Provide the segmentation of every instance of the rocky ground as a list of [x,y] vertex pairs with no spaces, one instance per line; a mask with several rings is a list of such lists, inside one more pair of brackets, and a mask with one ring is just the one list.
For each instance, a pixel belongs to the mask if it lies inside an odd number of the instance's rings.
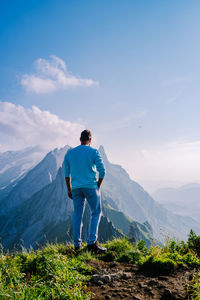
[[166,300],[193,299],[188,294],[190,284],[195,270],[187,268],[180,267],[166,276],[147,273],[140,271],[137,265],[125,264],[113,262],[94,261],[96,260],[88,262],[95,270],[91,280],[88,285],[88,290],[93,293],[93,299],[103,300],[114,299],[131,299],[140,300],[153,299],[160,300],[158,299]]

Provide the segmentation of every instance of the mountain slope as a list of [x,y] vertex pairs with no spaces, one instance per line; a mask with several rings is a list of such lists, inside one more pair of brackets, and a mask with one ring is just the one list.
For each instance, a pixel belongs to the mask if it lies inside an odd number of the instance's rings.
[[39,147],[30,147],[22,150],[14,151],[9,151],[1,153],[0,154],[0,199],[6,196],[13,187],[24,177],[26,173],[36,165],[42,159],[44,155]]
[[127,236],[130,238],[134,239],[137,241],[141,240],[141,239],[145,241],[147,247],[150,247],[152,241],[153,235],[153,231],[150,225],[147,221],[142,224],[133,220],[122,212],[114,209],[110,206],[105,206],[103,212],[104,210],[104,216],[105,216],[112,222],[115,227],[121,231]]
[[[72,202],[68,197],[64,176],[63,167],[58,168],[62,163],[65,153],[69,147],[67,146],[59,150],[57,149],[47,154],[45,158],[36,166],[18,183],[5,200],[4,206],[0,207],[1,214],[0,221],[0,236],[6,248],[11,248],[20,244],[20,240],[24,241],[25,246],[36,246],[37,242],[44,243],[45,239],[52,241],[56,239],[63,241],[72,239],[72,213],[73,211]],[[106,166],[107,174],[102,186],[102,196],[104,211],[104,216],[100,224],[99,233],[99,239],[102,241],[127,234],[137,240],[141,238],[150,241],[153,228],[154,237],[162,241],[166,236],[172,235],[182,239],[185,239],[191,228],[197,232],[200,232],[200,224],[191,218],[187,217],[178,216],[170,212],[157,202],[137,183],[131,180],[129,176],[121,166],[112,164],[108,160],[104,151],[103,146],[99,148]],[[88,234],[88,229],[89,211],[86,206],[86,212],[84,217],[83,238],[86,239]]]
[[[54,241],[72,241],[72,222],[73,204],[72,200],[68,198],[63,168],[59,168],[59,170],[55,180],[50,184],[46,186],[41,190],[33,195],[32,197],[25,201],[15,209],[10,212],[8,217],[0,220],[0,235],[2,239],[4,247],[11,249],[20,245],[22,240],[25,247],[30,247],[31,244],[34,248],[38,243],[42,244],[47,240],[51,242]],[[103,241],[117,237],[121,237],[123,236],[112,224],[105,216],[101,220],[99,231],[99,240]],[[87,206],[84,218],[83,238],[84,240],[88,237],[89,217],[89,211]]]
[[130,178],[126,171],[120,165],[111,164],[108,160],[103,147],[100,147],[100,152],[103,158],[106,167],[107,173],[102,189],[103,197],[104,202],[112,206],[115,205],[115,209],[122,211],[133,219],[141,223],[148,221],[153,229],[154,235],[157,239],[162,240],[169,236],[174,236],[180,239],[186,239],[187,236],[191,228],[200,233],[200,223],[189,217],[180,216],[172,213],[157,202],[137,183],[130,179]]
[[69,148],[69,146],[66,146],[60,149],[55,149],[47,154],[42,161],[38,164],[26,174],[23,179],[18,182],[16,186],[12,189],[5,199],[0,202],[0,215],[4,215],[7,214],[33,195],[35,193],[39,191],[54,180],[58,171],[59,167],[62,166],[63,159],[66,152]]

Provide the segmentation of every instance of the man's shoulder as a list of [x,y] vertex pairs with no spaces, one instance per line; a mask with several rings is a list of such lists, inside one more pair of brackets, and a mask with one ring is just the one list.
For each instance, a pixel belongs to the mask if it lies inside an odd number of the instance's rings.
[[98,154],[98,150],[97,149],[90,146],[89,146],[87,150],[90,154],[91,155],[94,157],[95,156]]
[[87,148],[91,149],[89,150],[95,152],[97,151],[97,149],[90,146]]
[[90,153],[91,155],[94,154],[94,155],[98,153],[98,150],[97,149],[90,146],[85,146],[79,145],[73,148],[71,148],[66,152],[65,157],[68,157],[72,155],[72,156],[75,155],[79,155],[81,153]]
[[74,148],[72,148],[71,152],[76,152],[77,150],[77,152],[81,151],[85,152],[83,151],[88,152],[95,152],[98,150],[90,146],[84,145],[80,145]]

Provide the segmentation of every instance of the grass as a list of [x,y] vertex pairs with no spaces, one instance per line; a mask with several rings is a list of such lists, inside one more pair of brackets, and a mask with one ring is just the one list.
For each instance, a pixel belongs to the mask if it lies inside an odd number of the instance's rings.
[[198,271],[194,273],[193,276],[191,284],[189,284],[187,288],[188,292],[188,295],[190,295],[190,299],[193,299],[200,300],[200,272]]
[[0,254],[0,299],[71,299],[90,299],[90,294],[87,294],[85,282],[89,280],[92,268],[84,262],[91,258],[91,254],[86,253],[77,257],[73,254],[72,247],[65,248],[65,246],[61,244],[52,245],[48,244],[43,249],[36,251],[26,251],[18,252],[11,256]]
[[[193,268],[200,269],[200,238],[191,230],[187,242],[172,240],[168,240],[164,246],[153,246],[146,248],[145,243],[141,241],[135,245],[126,239],[116,239],[109,241],[105,244],[108,250],[106,254],[95,256],[86,251],[82,251],[79,255],[74,254],[73,245],[55,244],[47,244],[41,249],[36,250],[30,249],[31,250],[22,249],[22,251],[9,254],[9,252],[3,254],[3,249],[0,248],[0,299],[58,299],[91,299],[91,295],[87,290],[87,282],[91,277],[93,271],[87,262],[96,259],[107,261],[115,261],[123,263],[138,264],[141,270],[158,274],[169,274],[175,269],[180,266],[187,266]],[[196,272],[191,284],[188,288],[188,293],[195,299],[200,299],[200,273]]]

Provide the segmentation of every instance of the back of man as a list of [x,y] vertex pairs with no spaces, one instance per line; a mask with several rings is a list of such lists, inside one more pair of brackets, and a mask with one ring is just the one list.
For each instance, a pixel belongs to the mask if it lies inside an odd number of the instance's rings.
[[[99,246],[97,242],[99,221],[101,216],[101,206],[100,187],[105,175],[105,168],[101,157],[97,149],[90,147],[92,137],[90,130],[84,130],[81,134],[80,140],[82,144],[68,151],[64,159],[64,166],[66,183],[68,190],[68,195],[73,201],[74,208],[73,219],[73,230],[75,251],[79,251],[81,248],[81,244],[82,220],[85,207],[85,200],[87,199],[91,212],[90,224],[88,240],[88,250],[98,253],[100,252],[104,252],[108,249]],[[99,178],[97,180],[97,170],[99,174]]]
[[105,174],[105,169],[101,158],[99,152],[95,149],[89,146],[83,144],[76,147],[68,151],[65,157],[65,169],[66,175],[70,175],[68,171],[70,168],[71,182],[72,186],[72,190],[82,187],[89,188],[97,188],[97,176],[96,169],[98,170],[100,178],[103,178]]

